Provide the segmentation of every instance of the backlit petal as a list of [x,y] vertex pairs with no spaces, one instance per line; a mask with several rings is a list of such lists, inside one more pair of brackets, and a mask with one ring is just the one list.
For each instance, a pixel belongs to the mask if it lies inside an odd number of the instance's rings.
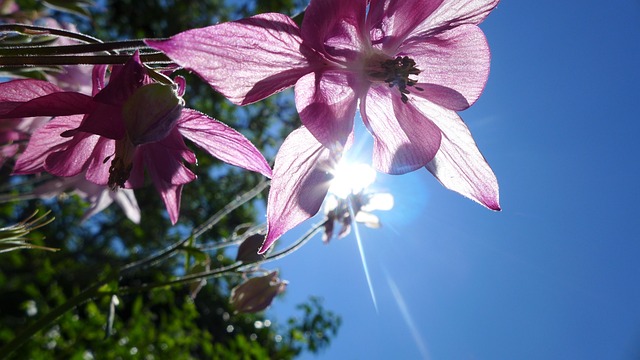
[[440,145],[441,132],[431,120],[416,109],[410,99],[406,104],[401,101],[398,90],[384,85],[378,85],[371,87],[360,108],[363,120],[374,138],[373,166],[379,171],[391,174],[402,174],[413,171],[424,166],[433,159]]
[[394,0],[371,0],[370,9],[367,18],[367,25],[370,32],[371,41],[375,46],[379,44],[386,51],[393,52],[409,36],[416,26],[422,23],[442,4],[443,0],[420,1]]
[[229,164],[249,170],[258,172],[268,177],[271,177],[271,169],[267,161],[254,145],[240,133],[226,125],[197,111],[190,109],[183,109],[182,115],[177,124],[178,131],[185,137],[215,157]]
[[231,101],[241,105],[256,102],[293,85],[302,76],[312,70],[310,64],[304,54],[306,46],[302,44],[299,28],[290,18],[281,14],[267,13],[240,20],[202,28],[185,31],[163,41],[146,40],[147,44],[153,48],[161,51],[178,64],[195,72]]
[[306,44],[336,61],[343,61],[354,60],[362,49],[362,43],[361,38],[364,25],[367,2],[366,0],[326,0],[324,1],[311,1],[306,10],[301,29],[303,38]]
[[[137,51],[127,62],[125,65],[113,67],[109,82],[100,92],[95,95],[94,102],[95,109],[89,113],[80,126],[76,131],[82,131],[103,136],[112,139],[123,139],[125,132],[125,128],[123,116],[123,104],[141,87],[151,81],[146,72],[146,68],[141,64]],[[100,68],[96,68],[96,73],[100,73]],[[70,131],[67,136],[76,133]]]
[[115,153],[115,141],[104,137],[99,137],[98,141],[97,141],[91,157],[87,160],[86,176],[85,174],[86,179],[96,184],[104,186],[108,184],[109,174],[109,170],[113,156]]
[[116,192],[111,192],[110,194],[113,199],[122,209],[127,217],[134,223],[139,224],[141,217],[141,212],[139,207],[133,190],[129,189],[121,189]]
[[324,146],[330,148],[339,144],[344,146],[348,136],[352,133],[359,91],[354,89],[360,88],[355,75],[349,73],[333,71],[308,73],[297,82],[295,89],[296,106],[303,124]]
[[274,171],[268,198],[267,211],[268,232],[259,253],[264,253],[281,235],[317,213],[327,193],[332,175],[328,172],[337,161],[337,154],[322,146],[306,128],[302,127],[290,133],[280,148],[275,161]]
[[147,144],[140,146],[138,150],[141,153],[144,160],[144,164],[158,192],[160,193],[169,215],[172,225],[177,222],[179,214],[181,193],[183,185],[196,179],[196,175],[183,165],[182,161],[185,157],[182,153],[189,152],[182,140],[182,136],[176,130],[160,142]]
[[497,180],[492,170],[479,150],[466,125],[454,111],[447,110],[423,100],[415,99],[416,106],[439,127],[442,132],[442,139],[439,151],[434,158],[426,167],[446,188],[457,192],[493,210],[500,210],[499,199],[499,190]]
[[70,139],[59,136],[64,131],[77,127],[82,120],[82,116],[77,115],[73,116],[57,117],[39,128],[33,133],[25,151],[19,157],[13,170],[13,174],[29,174],[44,171],[44,165],[46,157],[53,152],[65,148]]
[[26,80],[16,80],[0,83],[0,102],[24,102],[46,95],[57,92],[61,92],[64,91],[57,86],[49,82],[40,80],[24,79]]
[[84,114],[92,110],[94,105],[90,96],[73,92],[55,92],[23,102],[4,102],[0,103],[0,118],[6,119],[9,118],[17,118],[41,116],[63,116],[80,114]]
[[87,169],[88,163],[92,156],[100,137],[96,135],[80,132],[65,144],[65,148],[50,154],[45,161],[45,166],[46,171],[57,176],[67,177],[77,175]]
[[420,36],[424,33],[433,33],[452,28],[459,25],[470,24],[476,25],[482,22],[498,4],[500,0],[444,0],[440,6],[422,23],[415,28],[412,35]]
[[406,55],[416,61],[417,67],[421,72],[418,76],[418,86],[424,89],[423,91],[411,90],[414,94],[453,110],[462,110],[467,108],[475,102],[483,91],[489,74],[490,60],[490,51],[485,37],[481,29],[474,25],[463,25],[450,30],[427,36],[403,44],[399,49],[399,55]]

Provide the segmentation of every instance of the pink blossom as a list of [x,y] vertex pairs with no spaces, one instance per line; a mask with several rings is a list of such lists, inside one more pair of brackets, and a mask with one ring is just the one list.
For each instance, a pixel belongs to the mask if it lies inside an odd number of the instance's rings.
[[[347,141],[353,133],[353,120],[357,108],[374,140],[373,164],[377,170],[392,174],[402,174],[425,166],[446,187],[462,194],[493,210],[500,210],[497,180],[456,111],[466,109],[479,98],[489,74],[490,52],[482,30],[477,26],[497,4],[499,0],[311,0],[300,29],[291,18],[280,14],[268,13],[237,21],[183,32],[163,41],[146,41],[150,46],[162,51],[179,64],[196,72],[234,103],[243,105],[257,101],[294,85],[296,105],[305,129],[326,149],[347,148]],[[308,195],[309,185],[298,184],[293,192],[274,185],[269,196],[268,217],[270,228],[262,252],[280,235],[317,211],[322,201],[323,191]],[[292,137],[306,137],[300,131],[289,137],[281,149],[275,165],[272,185],[300,180],[300,174],[314,171],[314,159],[321,153],[305,151],[302,146],[314,148],[316,143],[301,145]]]
[[182,186],[197,177],[182,162],[196,163],[195,155],[186,147],[183,138],[188,139],[222,161],[270,176],[272,171],[263,156],[244,136],[220,122],[192,109],[183,109],[180,96],[184,89],[184,80],[178,80],[179,87],[175,89],[152,81],[136,53],[126,65],[113,67],[107,86],[104,78],[105,68],[99,66],[94,69],[94,85],[93,96],[64,91],[50,83],[34,80],[19,80],[0,84],[0,91],[15,97],[13,101],[0,102],[0,118],[12,118],[32,116],[56,116],[53,120],[38,129],[33,135],[25,151],[19,158],[14,169],[14,174],[27,174],[46,171],[57,176],[69,177],[84,173],[87,180],[100,185],[107,185],[113,189],[142,187],[144,183],[144,169],[150,175],[165,204],[172,223],[177,222]]

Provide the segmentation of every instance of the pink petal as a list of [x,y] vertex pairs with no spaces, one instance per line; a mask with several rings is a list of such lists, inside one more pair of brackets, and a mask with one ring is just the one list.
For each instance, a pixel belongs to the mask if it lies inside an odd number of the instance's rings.
[[158,192],[159,192],[167,210],[171,222],[174,226],[177,222],[179,217],[180,208],[181,196],[183,185],[173,185],[162,182],[158,182],[154,181],[154,184]]
[[[94,105],[95,109],[88,114],[76,131],[82,131],[106,137],[112,139],[122,139],[125,134],[125,129],[123,115],[123,104],[142,86],[151,82],[150,78],[146,75],[146,70],[141,63],[137,51],[123,66],[114,66],[108,84],[99,92],[94,97]],[[97,79],[93,86],[101,87],[101,83],[98,81],[102,72],[102,68],[97,67],[93,75]],[[71,136],[76,132],[70,132],[64,136]]]
[[364,93],[361,89],[362,85],[358,84],[356,76],[350,73],[331,71],[309,73],[304,76],[296,83],[295,92],[296,106],[303,124],[325,147],[332,148],[338,144],[344,146],[347,138],[353,129],[354,119],[359,94]]
[[102,211],[112,204],[113,200],[111,193],[113,193],[109,188],[92,183],[85,180],[83,181],[79,181],[76,185],[75,193],[86,200],[90,203],[90,208],[86,211],[81,220],[83,222]]
[[493,210],[500,210],[499,199],[499,190],[496,177],[477,147],[467,127],[456,113],[442,108],[425,100],[415,99],[416,106],[442,130],[442,140],[439,150],[434,159],[425,166],[446,188],[457,192]]
[[124,212],[127,217],[134,223],[139,224],[141,219],[141,212],[139,207],[133,190],[129,189],[120,189],[114,193],[113,191],[109,192],[110,195],[113,199],[121,208]]
[[176,129],[165,138],[159,142],[151,143],[139,146],[137,150],[143,152],[144,164],[148,172],[158,176],[158,178],[169,184],[176,185],[186,184],[196,179],[196,175],[183,165],[183,160],[187,159],[194,163],[195,158],[192,153],[185,145],[181,135]]
[[16,80],[0,83],[0,102],[24,102],[56,92],[60,92],[64,91],[57,86],[49,82],[40,80],[24,79],[26,80]]
[[271,177],[271,169],[268,163],[258,149],[247,139],[240,133],[226,125],[197,111],[188,108],[183,110],[181,117],[178,121],[177,126],[178,130],[183,136],[208,152],[213,156],[229,164],[249,170],[258,172],[268,177]]
[[89,160],[92,156],[97,143],[99,139],[99,136],[86,133],[80,132],[65,144],[65,148],[51,153],[46,159],[44,166],[47,172],[57,176],[65,177],[74,176],[86,170]]
[[44,171],[45,158],[51,153],[65,148],[70,141],[70,138],[66,138],[59,136],[63,132],[78,126],[82,119],[82,116],[67,116],[65,117],[57,117],[36,130],[32,135],[25,151],[17,160],[16,164],[13,170],[13,174],[30,174]]
[[92,183],[104,186],[108,184],[109,174],[109,170],[111,162],[115,153],[115,141],[104,137],[99,137],[96,143],[91,156],[87,162],[85,178]]
[[98,102],[94,102],[94,107],[93,111],[90,111],[78,128],[64,134],[64,136],[72,136],[79,132],[85,132],[94,134],[117,140],[124,138],[125,132],[124,121],[122,115],[122,107],[119,105],[106,104]]
[[144,151],[136,151],[134,155],[133,162],[133,167],[131,171],[129,179],[125,183],[125,188],[130,189],[142,188],[145,184],[145,170],[144,172],[145,164],[145,160]]
[[17,80],[0,83],[0,117],[5,118],[15,117],[48,116],[81,114],[90,107],[91,96],[70,92],[65,92],[57,86],[46,81],[26,79],[28,80]]
[[302,43],[298,27],[290,18],[281,14],[267,13],[240,20],[183,32],[163,41],[145,40],[149,46],[163,52],[179,65],[195,72],[226,97],[234,103],[242,105],[256,102],[293,85],[303,75],[311,71],[310,63],[302,53],[309,50]]
[[93,108],[92,99],[90,96],[73,92],[55,92],[23,102],[8,102],[0,103],[0,118],[16,118],[40,116],[64,116],[69,115],[84,114],[88,112]]
[[364,26],[367,2],[366,0],[327,0],[325,1],[311,1],[305,12],[301,30],[304,42],[321,53],[326,54],[335,61],[341,61],[354,60],[362,49],[361,37]]
[[337,154],[322,146],[306,128],[302,127],[290,133],[280,148],[276,157],[273,176],[268,198],[267,209],[268,232],[259,253],[264,253],[283,234],[318,212],[328,190],[332,176],[328,171],[332,168],[332,164],[338,161]]
[[[137,50],[130,59],[123,65],[117,66],[113,66],[108,84],[98,93],[94,97],[96,101],[107,104],[116,105],[120,105],[126,101],[136,90],[146,84],[153,83],[152,79],[148,76],[145,68],[141,62]],[[102,68],[97,68],[94,75],[99,79],[102,72]],[[99,81],[96,85],[100,86]]]
[[395,49],[410,35],[414,28],[426,20],[443,2],[443,0],[421,1],[393,0],[372,0],[367,18],[367,23],[370,34],[371,40],[374,45],[380,43],[383,49],[391,53],[395,53]]
[[414,29],[412,36],[420,36],[425,33],[432,33],[441,31],[447,29],[466,24],[476,25],[482,22],[498,4],[500,0],[444,0],[437,10],[436,10],[422,23]]
[[414,94],[453,110],[462,110],[467,108],[475,102],[483,91],[489,74],[490,60],[490,51],[485,37],[481,29],[474,25],[463,25],[429,36],[425,36],[416,41],[412,41],[402,45],[399,49],[399,55],[406,55],[415,60],[421,72],[418,76],[418,86],[424,89],[423,91],[411,90]]
[[166,138],[159,142],[142,145],[137,148],[144,160],[144,164],[157,190],[161,196],[169,214],[172,224],[177,222],[179,214],[181,193],[183,185],[196,179],[196,175],[183,165],[182,160],[188,156],[184,153],[190,153],[182,141],[182,137],[178,131],[175,130]]
[[402,174],[413,171],[424,166],[433,159],[439,148],[441,139],[441,133],[437,126],[432,122],[430,117],[426,117],[416,109],[411,98],[406,104],[401,101],[398,90],[384,85],[376,85],[371,87],[365,99],[361,104],[360,109],[363,120],[374,138],[373,166],[379,171],[391,174]]

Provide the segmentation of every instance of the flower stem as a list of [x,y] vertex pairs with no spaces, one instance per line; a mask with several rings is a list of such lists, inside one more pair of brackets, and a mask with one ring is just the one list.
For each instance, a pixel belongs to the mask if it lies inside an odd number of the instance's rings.
[[89,53],[110,52],[122,50],[123,51],[132,51],[138,49],[149,49],[142,40],[124,40],[126,41],[106,42],[68,45],[50,46],[18,46],[0,47],[0,56],[20,56],[43,55],[56,55],[79,54]]
[[214,277],[218,277],[228,273],[231,273],[244,267],[258,263],[260,264],[276,260],[284,257],[298,249],[309,241],[316,234],[322,229],[329,220],[325,219],[324,221],[314,226],[304,235],[289,247],[284,250],[268,256],[264,259],[251,262],[237,262],[227,266],[199,273],[192,274],[166,281],[153,283],[149,283],[136,286],[119,288],[114,294],[118,295],[122,295],[141,292],[163,287],[189,283],[198,280]]
[[103,43],[100,39],[84,34],[67,30],[56,28],[51,28],[26,24],[0,24],[0,32],[15,32],[26,35],[44,35],[49,34],[77,40],[86,43]]
[[[81,56],[63,55],[59,56],[43,55],[37,56],[0,56],[0,67],[5,66],[15,66],[20,67],[42,65],[71,65],[94,64],[125,64],[131,57],[131,55],[89,55]],[[142,62],[149,64],[169,64],[173,62],[165,55],[161,53],[152,53],[150,54],[142,54],[140,57]]]
[[187,242],[200,236],[210,229],[232,211],[244,204],[256,196],[269,185],[268,181],[261,182],[252,189],[239,196],[216,213],[195,229],[192,232],[190,236],[175,243],[169,246],[159,253],[148,258],[128,264],[121,269],[121,272],[124,273],[151,265],[171,256]]

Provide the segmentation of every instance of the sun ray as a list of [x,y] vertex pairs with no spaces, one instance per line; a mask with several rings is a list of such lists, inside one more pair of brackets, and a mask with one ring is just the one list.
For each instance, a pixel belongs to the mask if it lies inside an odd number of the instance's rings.
[[421,354],[424,359],[430,359],[429,353],[426,345],[415,323],[407,305],[400,291],[397,286],[393,280],[386,271],[385,271],[388,284],[396,301],[396,302],[404,320],[407,325],[417,347]]
[[[371,279],[369,272],[367,263],[358,226],[356,221],[354,220],[352,224],[354,231],[354,235],[356,238],[359,251],[365,275],[370,293],[374,306],[377,314],[378,312],[378,308],[375,294]],[[349,202],[349,210],[351,218],[355,220],[355,216],[351,202]]]

